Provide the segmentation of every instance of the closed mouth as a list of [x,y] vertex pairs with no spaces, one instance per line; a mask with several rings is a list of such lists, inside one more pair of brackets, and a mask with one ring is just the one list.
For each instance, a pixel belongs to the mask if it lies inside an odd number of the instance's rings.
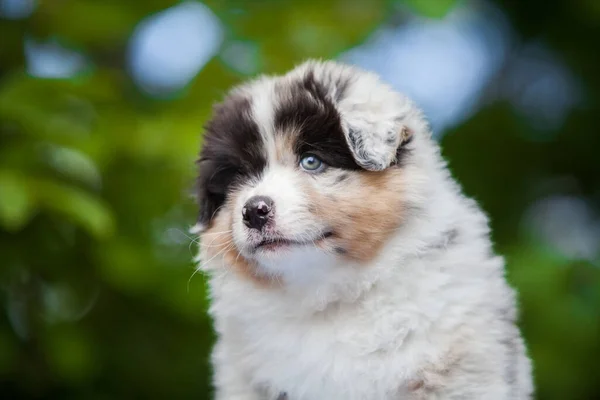
[[304,240],[302,241],[284,238],[270,238],[264,239],[255,246],[255,250],[262,248],[268,249],[272,249],[280,247],[297,246],[307,245],[311,244],[315,244],[320,241],[330,237],[333,235],[333,231],[325,231],[325,232],[317,236],[313,239],[309,240]]

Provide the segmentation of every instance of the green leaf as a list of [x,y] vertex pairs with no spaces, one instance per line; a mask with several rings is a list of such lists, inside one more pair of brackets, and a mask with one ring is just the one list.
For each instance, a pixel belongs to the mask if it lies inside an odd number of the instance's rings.
[[418,14],[425,17],[438,19],[446,16],[452,9],[457,4],[457,0],[404,0],[403,3],[407,5]]
[[101,175],[93,160],[85,154],[77,149],[48,144],[46,150],[47,163],[54,169],[64,175],[75,179],[83,183],[88,184],[94,187],[98,187],[101,182]]
[[66,0],[64,1],[40,1],[36,11],[32,18],[31,28],[37,36],[45,37],[51,34],[63,38],[75,44],[104,49],[108,43],[115,47],[124,43],[139,20],[148,14],[156,12],[178,3],[176,0],[159,0],[127,2],[116,0],[105,0],[101,1],[87,0]]
[[94,350],[90,342],[90,338],[83,329],[77,329],[72,325],[63,325],[46,333],[43,339],[43,349],[47,360],[52,367],[53,372],[63,380],[69,382],[85,381],[94,371],[96,367],[94,363]]
[[16,231],[22,228],[28,221],[32,213],[33,209],[32,199],[25,178],[19,174],[11,171],[0,171],[0,224],[6,229],[10,231]]
[[257,57],[261,59],[262,66],[267,73],[284,72],[306,58],[333,58],[350,48],[361,43],[386,19],[388,11],[387,2],[383,0],[359,1],[334,0],[325,1],[306,0],[295,2],[293,6],[284,1],[270,1],[240,2],[237,8],[239,13],[224,12],[219,10],[221,2],[213,2],[215,11],[226,25],[232,29],[231,36],[237,40],[241,39],[257,43],[258,51]]
[[114,231],[114,219],[107,205],[100,199],[78,188],[46,180],[37,180],[32,184],[36,190],[40,203],[49,209],[62,214],[73,222],[80,226],[94,236],[101,238],[109,236]]

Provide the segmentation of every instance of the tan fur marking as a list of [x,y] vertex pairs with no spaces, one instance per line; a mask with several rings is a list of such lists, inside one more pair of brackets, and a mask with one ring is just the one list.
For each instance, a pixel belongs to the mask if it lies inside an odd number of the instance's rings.
[[316,203],[318,217],[326,220],[334,231],[334,237],[331,241],[344,250],[343,257],[362,262],[367,262],[375,258],[387,240],[394,232],[401,222],[403,215],[402,193],[403,181],[401,171],[398,167],[379,172],[360,171],[351,173],[359,179],[351,179],[337,191],[319,199]]
[[296,162],[293,146],[294,146],[295,138],[297,134],[293,132],[283,132],[277,134],[277,137],[275,141],[276,158],[279,163],[283,165],[294,165]]
[[263,287],[269,287],[274,285],[274,280],[257,274],[255,265],[241,254],[233,243],[231,216],[231,212],[233,201],[229,201],[221,208],[208,229],[200,237],[203,252],[206,256],[208,260],[219,257],[223,258],[223,265],[232,268],[246,278]]

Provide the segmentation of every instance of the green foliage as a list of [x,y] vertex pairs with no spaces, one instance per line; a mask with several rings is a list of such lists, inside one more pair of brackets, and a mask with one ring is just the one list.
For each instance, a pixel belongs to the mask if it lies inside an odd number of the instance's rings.
[[446,15],[456,4],[456,0],[406,0],[404,1],[399,1],[399,3],[405,3],[415,11],[423,16],[433,18],[440,18]]
[[[12,44],[0,52],[4,63],[0,73],[0,242],[3,314],[0,318],[0,381],[6,384],[4,392],[15,397],[87,398],[120,397],[173,398],[209,397],[208,351],[213,338],[206,312],[206,295],[203,278],[192,273],[195,244],[186,231],[194,223],[195,209],[187,195],[194,181],[194,162],[200,143],[201,127],[211,111],[211,104],[243,77],[218,57],[209,62],[184,92],[167,101],[145,98],[131,84],[124,65],[128,38],[141,19],[177,2],[64,1],[40,3],[34,14],[25,21],[1,21],[1,29]],[[260,69],[280,72],[306,57],[331,57],[364,39],[385,18],[385,2],[377,0],[366,8],[364,2],[283,2],[263,1],[259,2],[215,2],[208,4],[225,24],[226,44],[241,41],[256,46]],[[39,79],[26,75],[23,69],[23,41],[26,36],[40,40],[53,38],[66,47],[80,51],[88,58],[86,69],[72,79]]]
[[[31,17],[18,21],[0,19],[0,302],[0,390],[5,398],[210,398],[208,356],[213,336],[206,310],[207,296],[203,279],[192,267],[195,244],[186,231],[194,223],[195,207],[187,195],[195,179],[194,161],[201,142],[201,128],[211,111],[211,106],[231,86],[255,72],[279,73],[308,57],[331,58],[364,41],[376,28],[390,20],[393,11],[406,6],[429,18],[443,17],[455,4],[455,0],[386,0],[276,1],[211,0],[205,3],[223,23],[225,37],[221,52],[211,60],[184,90],[165,99],[149,99],[136,89],[127,73],[126,56],[129,37],[142,19],[179,2],[166,0],[137,1],[41,0]],[[537,199],[561,191],[586,197],[600,211],[600,166],[596,156],[600,145],[593,106],[572,115],[555,140],[540,143],[529,140],[536,132],[503,103],[487,107],[443,139],[442,145],[455,175],[490,214],[498,249],[507,256],[509,278],[521,291],[523,328],[535,363],[540,400],[587,399],[600,396],[600,380],[595,363],[600,354],[600,262],[568,259],[522,227],[525,209]],[[521,35],[543,38],[559,52],[585,85],[589,103],[596,106],[600,93],[594,35],[600,18],[595,1],[572,3],[536,0],[502,6]],[[39,79],[25,73],[24,39],[54,40],[87,56],[85,68],[70,79]],[[225,55],[225,50],[240,43],[251,48],[255,70],[240,71]],[[574,176],[579,185],[572,191],[554,188],[535,192],[531,188],[554,176]],[[581,26],[577,31],[564,26]]]
[[31,204],[31,196],[29,188],[22,177],[17,173],[9,171],[0,171],[0,198],[2,198],[2,202],[0,202],[0,222],[6,230],[11,231],[19,230],[28,220],[31,214],[32,207]]

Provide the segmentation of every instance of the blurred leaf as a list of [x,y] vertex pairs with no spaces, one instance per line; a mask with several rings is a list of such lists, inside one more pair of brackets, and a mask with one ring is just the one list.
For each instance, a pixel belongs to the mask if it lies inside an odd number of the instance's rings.
[[84,98],[88,96],[93,99],[106,100],[110,101],[111,96],[110,85],[102,86],[93,83],[95,79],[79,85],[74,82],[59,80],[42,80],[31,78],[19,73],[15,73],[6,78],[0,92],[0,118],[18,127],[20,132],[33,138],[49,140],[54,143],[69,146],[76,144],[89,137],[91,127],[95,114],[90,102]]
[[326,1],[309,0],[296,2],[278,1],[231,2],[236,4],[235,13],[225,5],[231,4],[214,1],[207,2],[231,30],[230,35],[233,39],[241,38],[258,43],[261,53],[256,57],[261,59],[266,72],[282,72],[307,58],[332,58],[360,42],[383,21],[389,9],[387,0],[373,0],[367,3],[359,0],[338,0]]
[[73,43],[101,48],[118,45],[124,41],[131,32],[138,21],[149,13],[155,12],[177,3],[177,0],[151,0],[140,2],[125,2],[117,0],[105,0],[101,1],[87,0],[64,0],[60,1],[40,1],[39,10],[34,14],[32,27],[36,35],[44,37],[55,35],[65,38]]
[[77,321],[84,317],[91,309],[97,300],[99,295],[99,291],[97,287],[95,288],[85,287],[82,282],[78,282],[78,286],[74,287],[66,282],[45,282],[42,286],[41,295],[43,302],[43,311],[45,320],[50,323],[54,323],[64,321]]
[[0,330],[0,377],[5,374],[11,371],[13,365],[17,359],[17,347],[12,337],[5,333],[4,331]]
[[75,149],[49,144],[46,148],[46,152],[48,164],[63,175],[73,178],[81,182],[97,188],[101,182],[101,177],[100,172],[94,162],[85,154]]
[[456,4],[458,0],[401,0],[400,3],[405,3],[417,13],[425,17],[432,18],[442,18],[448,14]]
[[111,213],[107,206],[98,198],[78,188],[58,183],[48,180],[32,180],[31,185],[35,190],[41,204],[54,211],[58,212],[82,227],[94,236],[101,238],[109,236],[114,231],[114,221]]
[[98,249],[97,256],[99,263],[99,272],[104,280],[113,287],[129,293],[147,292],[149,288],[153,288],[158,282],[163,282],[165,276],[161,276],[161,270],[157,268],[153,264],[149,254],[143,252],[143,248],[137,243],[133,243],[125,237],[119,237],[105,243],[102,247]]
[[61,378],[68,381],[79,381],[88,377],[93,371],[95,367],[94,362],[93,352],[88,339],[85,334],[81,329],[77,329],[73,326],[63,325],[49,332],[45,339],[45,350],[48,360],[51,364],[53,373],[57,375]]
[[16,231],[23,227],[29,219],[33,211],[33,201],[25,178],[20,174],[5,170],[0,170],[0,225],[10,231]]
[[[509,249],[507,259],[509,267],[509,280],[519,288],[523,331],[528,344],[530,354],[535,361],[536,379],[540,394],[553,393],[556,399],[571,398],[575,399],[584,398],[586,393],[592,392],[596,384],[588,367],[600,354],[600,344],[592,346],[600,335],[600,321],[597,314],[600,309],[600,301],[598,296],[587,297],[589,288],[595,293],[600,292],[600,269],[568,260],[554,249],[543,247],[536,243],[526,239],[521,239],[520,244]],[[565,359],[564,348],[569,348],[569,358]],[[558,375],[554,374],[558,370],[563,371]]]

